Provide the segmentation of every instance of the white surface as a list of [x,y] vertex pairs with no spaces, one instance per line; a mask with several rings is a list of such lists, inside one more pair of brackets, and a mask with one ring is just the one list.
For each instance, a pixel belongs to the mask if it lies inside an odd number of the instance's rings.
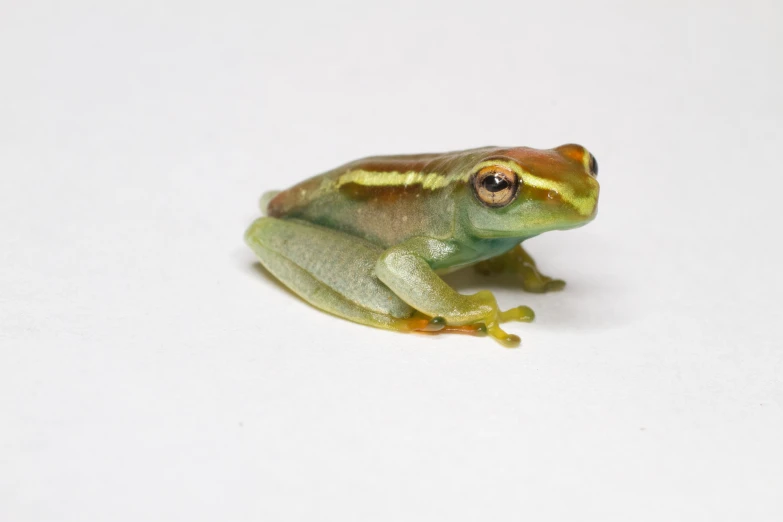
[[[365,2],[310,5],[183,2],[3,3],[0,21],[0,269],[0,521],[403,520],[782,520],[783,508],[783,336],[781,330],[782,53],[780,2],[655,2],[655,8],[618,3],[483,2],[471,8],[414,2],[378,7]],[[257,196],[362,155],[447,150],[490,144],[548,146],[581,142],[598,156],[602,189],[599,218],[584,229],[538,237],[528,245],[545,272],[569,280],[565,293],[535,296],[469,275],[452,278],[462,291],[495,288],[502,305],[533,305],[539,321],[508,327],[523,337],[523,348],[509,351],[484,338],[404,336],[351,324],[311,309],[262,275],[240,237],[256,213]]]

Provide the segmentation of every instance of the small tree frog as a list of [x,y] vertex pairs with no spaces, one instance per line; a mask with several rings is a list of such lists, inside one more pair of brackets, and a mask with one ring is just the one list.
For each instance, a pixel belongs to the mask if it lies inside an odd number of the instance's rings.
[[522,288],[535,293],[563,289],[564,281],[544,276],[520,243],[546,231],[579,227],[595,218],[599,191],[596,158],[580,145],[570,144],[547,150],[519,147],[489,147],[446,153],[370,157],[353,161],[279,192],[266,193],[262,198],[262,216],[250,225],[244,237],[265,268],[290,289],[317,308],[361,324],[398,331],[453,332],[490,336],[506,346],[518,346],[520,337],[505,332],[500,324],[512,320],[530,322],[535,315],[527,305],[502,311],[489,290],[466,296],[454,291],[438,275],[471,264],[485,274],[509,269],[518,275]]

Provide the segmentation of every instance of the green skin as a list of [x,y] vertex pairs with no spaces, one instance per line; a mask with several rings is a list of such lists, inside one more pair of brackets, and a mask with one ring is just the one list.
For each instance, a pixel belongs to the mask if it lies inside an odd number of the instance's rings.
[[[376,157],[355,161],[305,181],[285,191],[265,195],[261,208],[268,216],[257,219],[246,232],[245,239],[267,270],[293,291],[317,308],[359,323],[399,331],[452,332],[488,334],[506,346],[518,346],[519,338],[502,330],[500,324],[509,320],[532,321],[534,312],[524,305],[502,312],[489,290],[466,296],[451,289],[437,274],[474,264],[482,274],[510,270],[519,275],[523,289],[538,293],[562,289],[565,282],[542,275],[519,243],[546,231],[581,226],[595,217],[599,189],[594,158],[580,145],[566,145],[550,150],[490,147],[450,153]],[[480,188],[481,168],[519,180],[518,190],[489,194]],[[498,206],[484,198],[508,194],[508,201]]]

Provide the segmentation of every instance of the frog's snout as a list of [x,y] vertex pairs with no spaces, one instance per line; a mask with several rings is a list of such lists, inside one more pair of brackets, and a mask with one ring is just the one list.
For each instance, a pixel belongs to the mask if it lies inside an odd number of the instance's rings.
[[600,190],[600,186],[594,177],[590,177],[591,185],[586,198],[589,203],[586,207],[588,209],[587,216],[588,220],[594,219],[597,213],[597,208]]

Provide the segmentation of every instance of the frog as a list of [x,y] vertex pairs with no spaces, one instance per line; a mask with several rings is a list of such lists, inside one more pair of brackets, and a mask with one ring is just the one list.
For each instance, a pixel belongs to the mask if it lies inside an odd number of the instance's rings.
[[545,232],[580,227],[596,218],[599,191],[597,158],[581,145],[567,144],[550,149],[492,146],[449,152],[364,157],[302,181],[285,190],[266,192],[261,198],[262,215],[248,227],[243,238],[265,269],[287,288],[318,309],[363,325],[401,332],[458,333],[490,337],[506,347],[519,347],[521,337],[505,331],[502,325],[511,321],[532,322],[536,314],[525,304],[502,311],[493,293],[485,289],[469,295],[457,292],[442,279],[443,274],[469,266],[486,275],[509,272],[524,291],[541,293],[563,290],[565,281],[544,275],[521,243]]

